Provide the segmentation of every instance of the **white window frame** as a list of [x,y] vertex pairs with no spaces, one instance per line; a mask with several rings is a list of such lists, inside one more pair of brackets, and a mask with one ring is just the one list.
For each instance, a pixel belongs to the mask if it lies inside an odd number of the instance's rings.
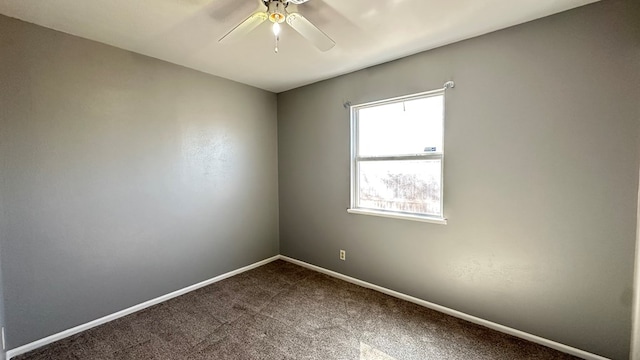
[[[447,220],[444,216],[444,159],[445,149],[444,145],[445,105],[445,88],[387,99],[350,106],[351,122],[351,136],[350,187],[350,206],[347,213],[378,216],[385,217],[426,222],[440,224],[446,224]],[[443,106],[442,123],[442,147],[439,151],[414,154],[408,154],[388,156],[359,156],[358,151],[358,142],[359,110],[366,108],[431,97],[442,96]],[[385,161],[394,160],[398,161],[409,160],[428,160],[431,159],[439,159],[441,164],[440,193],[440,214],[434,215],[366,208],[358,205],[359,198],[358,194],[359,188],[359,163],[365,161]]]

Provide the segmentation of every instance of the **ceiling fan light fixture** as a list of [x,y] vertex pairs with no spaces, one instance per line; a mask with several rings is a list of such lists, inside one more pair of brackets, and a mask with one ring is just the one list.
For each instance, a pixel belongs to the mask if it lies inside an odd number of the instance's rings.
[[275,36],[278,37],[280,33],[281,29],[280,23],[276,22],[274,22],[272,28],[272,30]]
[[280,23],[284,22],[286,18],[285,5],[280,1],[271,1],[268,6],[269,20],[274,23]]

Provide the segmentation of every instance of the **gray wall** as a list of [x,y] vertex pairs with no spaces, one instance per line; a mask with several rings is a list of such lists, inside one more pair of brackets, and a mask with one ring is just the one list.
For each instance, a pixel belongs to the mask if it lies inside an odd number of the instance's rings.
[[271,256],[278,254],[277,149],[276,98],[274,94],[132,53],[0,16],[0,224],[0,240],[9,348],[13,348]]
[[[640,72],[638,25],[640,2],[609,0],[340,77],[278,94],[280,245],[282,254],[498,323],[594,353],[617,359],[629,358],[638,175]],[[347,99],[354,104],[438,88],[447,80],[455,80],[457,87],[446,94],[445,214],[448,226],[350,214],[344,210],[349,206],[349,112],[342,107]],[[345,263],[338,259],[339,248],[348,251]]]

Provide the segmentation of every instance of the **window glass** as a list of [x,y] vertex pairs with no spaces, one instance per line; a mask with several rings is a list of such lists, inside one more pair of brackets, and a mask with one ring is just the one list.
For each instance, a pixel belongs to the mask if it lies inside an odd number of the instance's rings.
[[432,96],[430,97],[417,99],[363,108],[359,110],[358,119],[358,156],[384,156],[404,154],[416,154],[425,152],[442,151],[442,132],[443,96]]
[[359,163],[359,207],[413,213],[420,213],[437,216],[441,213],[440,196],[441,160],[370,161],[364,161]]

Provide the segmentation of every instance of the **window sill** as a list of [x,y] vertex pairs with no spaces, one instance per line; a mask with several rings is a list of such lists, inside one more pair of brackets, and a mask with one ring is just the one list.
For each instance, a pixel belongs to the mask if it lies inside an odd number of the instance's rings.
[[395,213],[365,209],[347,209],[347,212],[351,214],[355,214],[375,216],[406,220],[417,221],[431,223],[446,225],[447,223],[447,219],[443,218],[414,215],[409,214]]

